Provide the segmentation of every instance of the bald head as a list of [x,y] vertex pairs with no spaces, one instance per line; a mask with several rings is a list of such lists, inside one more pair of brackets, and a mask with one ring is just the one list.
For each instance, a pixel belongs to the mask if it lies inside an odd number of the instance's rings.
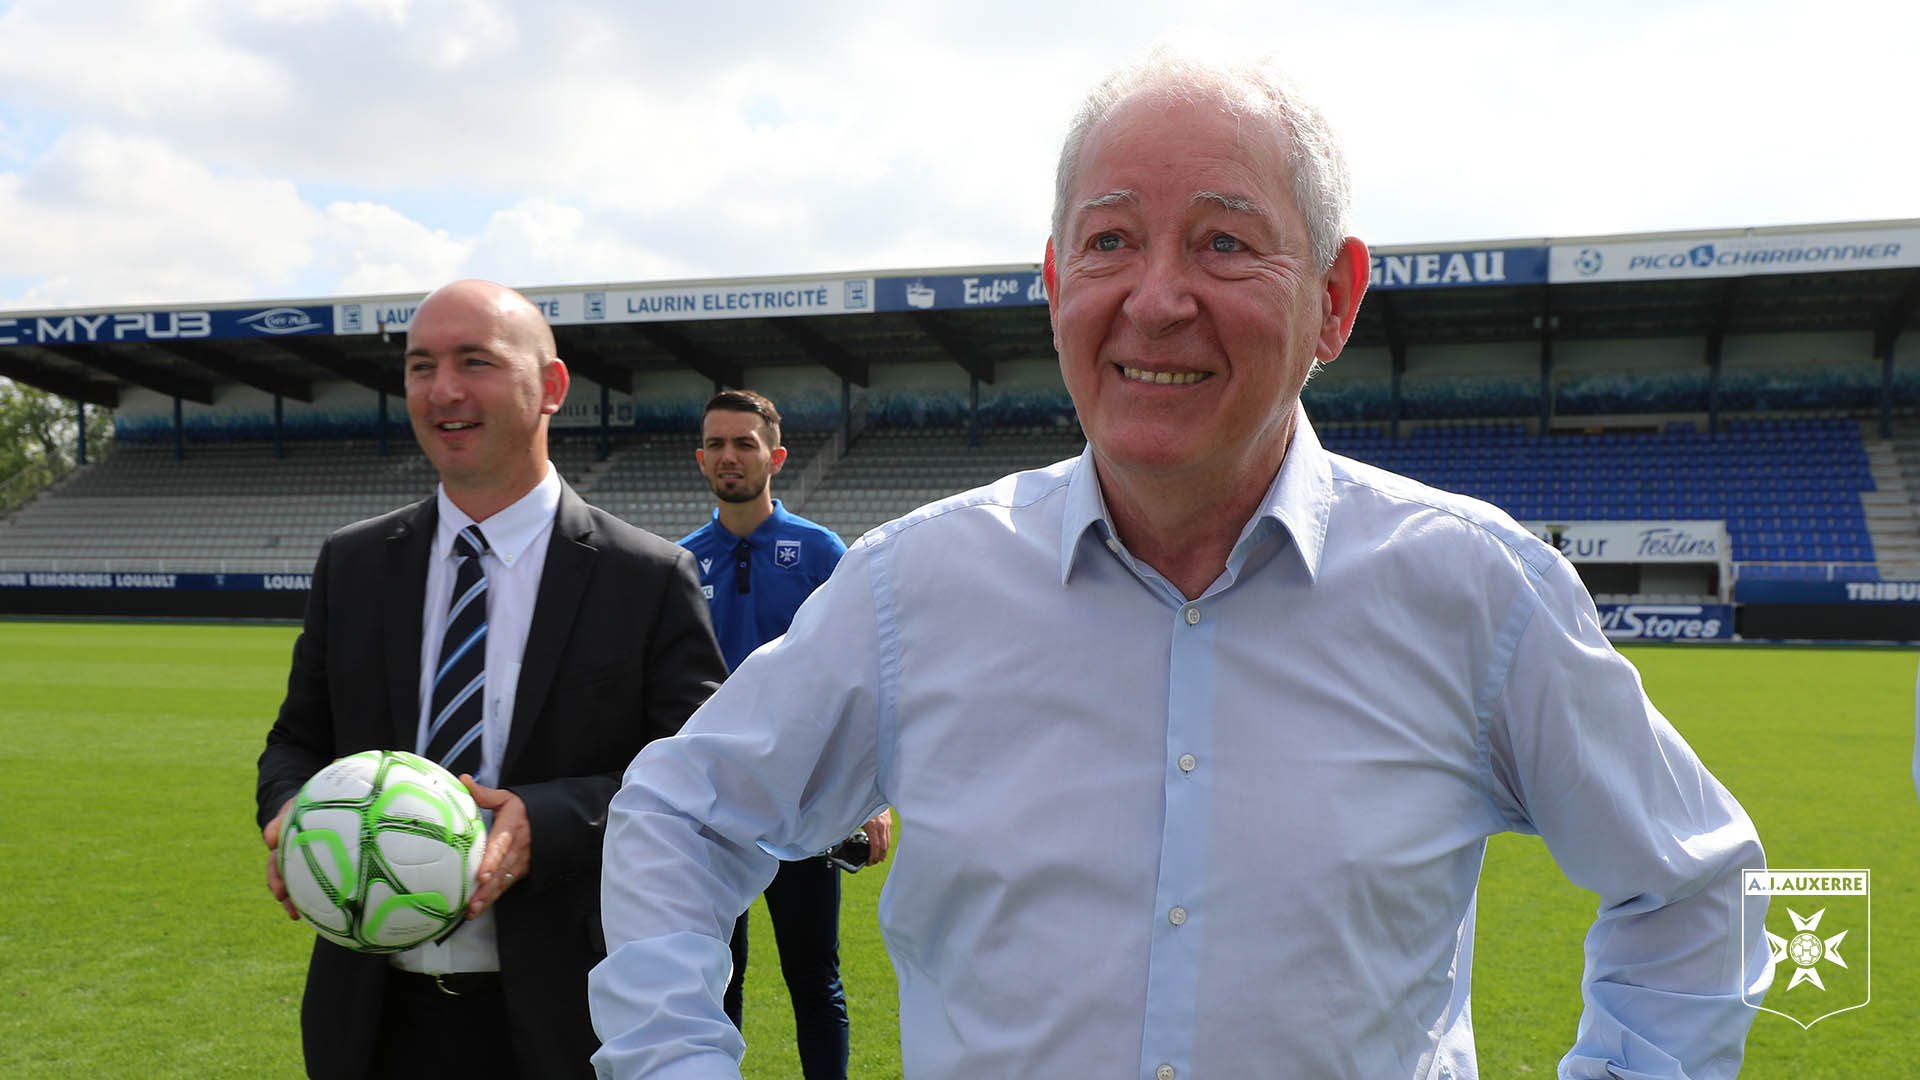
[[558,357],[553,333],[539,310],[518,292],[488,281],[465,280],[440,287],[420,303],[408,328],[405,370],[408,409],[416,437],[438,471],[444,488],[454,503],[478,522],[513,503],[546,476],[548,419],[563,403],[570,377]]
[[425,319],[438,319],[443,311],[474,315],[493,324],[501,335],[543,362],[557,358],[557,346],[550,326],[537,307],[519,292],[498,283],[477,279],[467,279],[450,283],[433,291],[421,302],[410,325],[409,344],[411,348],[415,328]]

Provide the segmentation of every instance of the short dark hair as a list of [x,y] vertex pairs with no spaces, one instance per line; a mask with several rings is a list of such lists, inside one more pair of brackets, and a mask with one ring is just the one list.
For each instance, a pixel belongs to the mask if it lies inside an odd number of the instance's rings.
[[756,392],[742,389],[721,391],[708,400],[703,411],[703,424],[706,414],[716,410],[722,410],[753,414],[759,416],[767,429],[769,437],[769,449],[781,446],[781,420],[777,409],[771,400]]

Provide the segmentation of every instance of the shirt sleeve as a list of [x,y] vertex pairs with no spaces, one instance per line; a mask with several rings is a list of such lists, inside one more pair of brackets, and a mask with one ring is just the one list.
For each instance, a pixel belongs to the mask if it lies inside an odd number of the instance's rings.
[[880,628],[867,566],[857,554],[801,607],[787,636],[749,657],[676,737],[652,742],[636,757],[611,804],[605,838],[602,910],[609,955],[589,977],[589,996],[594,1025],[604,1044],[593,1060],[599,1076],[617,1078],[737,1078],[743,1043],[720,1005],[730,969],[729,939],[736,918],[773,877],[778,857],[801,858],[836,844],[887,802],[879,791]]
[[1755,1010],[1742,1001],[1743,970],[1770,975],[1764,925],[1767,898],[1743,896],[1741,870],[1764,868],[1764,856],[1753,822],[1646,696],[1636,669],[1607,642],[1585,588],[1566,560],[1555,558],[1532,590],[1531,609],[1518,611],[1512,658],[1489,732],[1495,778],[1516,828],[1539,833],[1571,882],[1598,895],[1598,912],[1584,943],[1583,1010],[1574,1045],[1559,1065],[1563,1079],[1700,1080],[1737,1076]]

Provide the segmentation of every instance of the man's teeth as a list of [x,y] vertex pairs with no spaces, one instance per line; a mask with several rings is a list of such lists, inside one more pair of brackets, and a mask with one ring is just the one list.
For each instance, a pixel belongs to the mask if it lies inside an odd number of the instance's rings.
[[1122,366],[1123,375],[1128,379],[1165,385],[1183,385],[1195,383],[1206,377],[1206,372],[1187,372],[1179,373],[1163,371],[1153,372],[1141,369]]
[[475,422],[466,422],[455,421],[451,422],[443,422],[439,425],[442,430],[465,430],[479,425]]

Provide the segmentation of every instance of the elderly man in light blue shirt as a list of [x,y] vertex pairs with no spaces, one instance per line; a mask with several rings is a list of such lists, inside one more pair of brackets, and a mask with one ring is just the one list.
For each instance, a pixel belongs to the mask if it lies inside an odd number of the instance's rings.
[[1737,882],[1764,859],[1751,821],[1646,698],[1634,669],[1610,647],[1572,567],[1498,510],[1325,452],[1297,402],[1310,369],[1342,351],[1368,279],[1367,249],[1345,233],[1346,174],[1325,121],[1262,67],[1220,69],[1159,53],[1091,94],[1063,146],[1046,281],[1061,371],[1090,442],[1084,455],[925,507],[862,538],[781,639],[757,651],[674,739],[653,743],[635,760],[608,819],[603,902],[610,954],[590,983],[603,1077],[736,1078],[742,1044],[720,1009],[732,920],[775,871],[775,857],[815,852],[890,803],[904,831],[879,914],[899,982],[903,1070],[912,1078],[1474,1077],[1469,991],[1476,888],[1487,836],[1506,830],[1541,834],[1570,880],[1600,896],[1583,985],[1585,1011],[1562,1077],[1725,1077],[1737,1072],[1752,1011],[1742,1002],[1743,960],[1765,972],[1764,899],[1744,901]]

